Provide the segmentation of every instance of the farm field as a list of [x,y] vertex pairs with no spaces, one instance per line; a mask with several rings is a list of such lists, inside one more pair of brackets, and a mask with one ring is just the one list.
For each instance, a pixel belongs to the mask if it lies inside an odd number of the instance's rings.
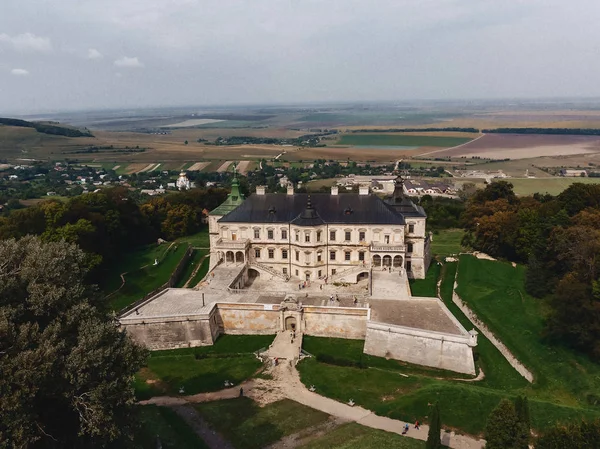
[[424,155],[439,157],[477,157],[493,159],[524,159],[547,156],[569,155],[600,152],[600,136],[554,135],[493,134],[492,134],[487,134],[458,148],[428,152]]
[[358,134],[343,134],[337,142],[340,145],[346,145],[366,147],[375,146],[398,147],[451,147],[463,144],[469,142],[470,138],[459,137],[410,135],[402,133],[396,134],[375,134],[362,133]]
[[446,229],[448,230],[443,230],[438,233],[433,235],[431,245],[431,251],[433,255],[444,256],[454,255],[460,253],[463,249],[461,243],[462,238],[464,235],[464,229]]
[[591,184],[600,183],[600,178],[581,178],[555,177],[550,178],[510,178],[505,180],[514,185],[514,191],[517,195],[522,196],[531,195],[535,193],[548,193],[552,195],[557,195],[574,183],[580,183]]

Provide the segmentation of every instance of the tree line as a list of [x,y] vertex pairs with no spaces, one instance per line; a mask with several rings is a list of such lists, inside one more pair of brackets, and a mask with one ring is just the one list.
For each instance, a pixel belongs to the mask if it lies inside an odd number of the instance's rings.
[[138,246],[153,242],[159,237],[169,240],[198,232],[206,225],[202,224],[203,210],[211,210],[223,202],[227,194],[225,190],[220,188],[198,189],[145,199],[123,187],[116,187],[71,198],[66,201],[49,200],[25,209],[13,210],[6,216],[0,217],[0,239],[22,238],[28,235],[37,235],[45,242],[58,242],[63,240],[69,243],[76,244],[86,253],[91,256],[93,263],[89,273],[91,282],[99,282],[106,268],[122,254]]
[[41,133],[52,135],[59,135],[69,137],[95,137],[88,130],[82,131],[77,129],[36,122],[31,122],[19,119],[5,118],[0,118],[0,125],[32,128]]
[[483,129],[482,133],[496,133],[519,134],[538,134],[561,135],[600,135],[600,129],[588,128],[497,128],[493,129]]
[[587,354],[596,360],[600,360],[600,185],[575,183],[557,196],[536,194],[532,197],[517,198],[509,182],[498,181],[475,193],[467,203],[462,219],[466,232],[463,244],[496,257],[527,264],[525,288],[528,293],[537,298],[545,298],[549,306],[544,335],[548,340],[568,345]]

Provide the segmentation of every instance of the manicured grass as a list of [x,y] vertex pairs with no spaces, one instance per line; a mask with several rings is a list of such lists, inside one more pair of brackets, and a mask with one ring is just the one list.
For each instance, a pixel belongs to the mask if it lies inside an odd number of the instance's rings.
[[453,137],[431,136],[420,136],[400,134],[393,134],[347,134],[342,136],[337,143],[341,145],[366,146],[392,146],[425,147],[451,147],[466,143],[473,139],[467,138]]
[[338,427],[325,435],[302,446],[303,449],[329,449],[333,448],[354,449],[421,449],[425,448],[425,442],[401,436],[394,433],[387,432],[370,428],[354,423],[349,423]]
[[238,449],[255,449],[263,448],[279,440],[285,436],[322,423],[328,419],[328,415],[290,400],[286,399],[260,407],[251,399],[243,397],[230,400],[201,403],[195,406],[205,420],[218,431]]
[[461,240],[464,235],[464,231],[461,229],[447,229],[439,231],[439,233],[433,235],[433,239],[431,243],[431,250],[432,254],[440,256],[446,256],[460,253],[462,250]]
[[210,262],[210,256],[207,255],[205,259],[201,262],[202,264],[200,268],[196,273],[192,279],[189,284],[189,288],[192,288],[196,286],[206,275],[208,271]]
[[152,352],[146,368],[142,369],[136,376],[134,383],[137,398],[142,399],[165,394],[179,394],[179,389],[183,386],[186,395],[223,389],[225,380],[238,384],[250,377],[262,366],[260,362],[252,353],[268,346],[273,340],[273,335],[241,336],[225,335],[220,337],[214,345],[194,348],[187,348]]
[[204,248],[208,249],[210,246],[210,241],[209,237],[208,226],[206,226],[203,230],[195,234],[177,239],[177,244],[189,244],[195,248]]
[[437,297],[437,283],[440,274],[441,266],[436,260],[432,260],[426,275],[426,279],[411,279],[409,280],[411,291],[413,296],[424,297]]
[[185,269],[176,285],[177,288],[182,288],[186,283],[191,276],[194,270],[198,265],[198,264],[202,262],[204,257],[208,254],[208,250],[193,250],[192,257],[188,261]]
[[155,449],[157,446],[157,436],[163,449],[204,449],[209,447],[175,412],[165,407],[159,407],[151,405],[138,407],[139,418],[141,423],[141,427],[134,437],[135,447],[147,449]]
[[533,388],[535,395],[543,399],[574,407],[587,407],[586,395],[597,395],[600,390],[600,364],[594,363],[584,356],[562,347],[546,344],[541,340],[544,323],[544,309],[543,302],[529,296],[523,289],[525,268],[519,265],[515,269],[508,263],[475,259],[473,256],[462,255],[460,259],[457,293],[525,365],[533,372],[536,379]]

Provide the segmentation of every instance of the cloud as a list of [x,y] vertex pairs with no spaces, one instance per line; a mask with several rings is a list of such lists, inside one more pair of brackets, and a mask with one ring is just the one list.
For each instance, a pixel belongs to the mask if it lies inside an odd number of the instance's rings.
[[27,76],[29,75],[29,71],[24,69],[16,68],[11,70],[11,74],[15,76]]
[[102,59],[104,57],[102,53],[101,54],[98,50],[91,48],[88,51],[87,59],[94,60]]
[[52,45],[49,38],[37,36],[31,33],[27,33],[11,36],[2,32],[0,35],[0,45],[4,44],[13,48],[16,50],[21,51],[45,52],[46,53],[52,51]]
[[135,68],[140,68],[144,67],[144,64],[136,57],[126,57],[126,56],[121,58],[114,61],[114,65],[118,67]]

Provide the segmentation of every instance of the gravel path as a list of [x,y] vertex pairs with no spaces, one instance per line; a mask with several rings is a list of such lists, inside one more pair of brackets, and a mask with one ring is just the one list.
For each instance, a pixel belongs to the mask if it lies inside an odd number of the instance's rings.
[[189,405],[174,405],[169,407],[178,414],[211,449],[234,449],[234,447],[220,434],[212,430],[193,407]]

